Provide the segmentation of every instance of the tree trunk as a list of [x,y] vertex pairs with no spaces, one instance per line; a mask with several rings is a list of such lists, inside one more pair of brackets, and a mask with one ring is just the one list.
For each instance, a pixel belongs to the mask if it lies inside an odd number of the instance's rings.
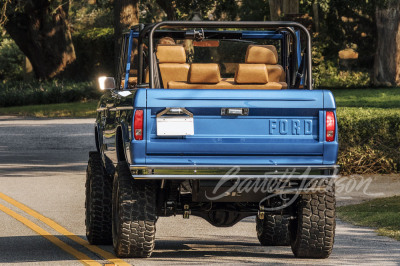
[[282,14],[282,0],[269,0],[270,12],[270,19],[271,21],[275,21],[279,20]]
[[[119,53],[121,41],[121,37],[122,33],[128,30],[133,26],[139,24],[139,0],[114,0],[114,35],[115,45],[114,49],[115,53],[115,59]],[[118,64],[118,59],[115,63],[117,70]],[[131,49],[133,50],[136,48],[134,47]]]
[[297,0],[283,0],[283,12],[285,15],[290,14],[299,14],[299,1]]
[[317,2],[314,2],[312,6],[313,10],[313,14],[315,29],[316,32],[319,32],[319,6]]
[[170,20],[176,20],[175,6],[173,2],[173,1],[160,0],[156,0],[156,2],[164,11],[167,15],[167,19]]
[[400,3],[393,2],[387,9],[381,9],[377,8],[376,13],[377,37],[377,46],[375,55],[373,84],[377,86],[400,86],[400,10]]
[[36,1],[27,1],[22,11],[18,11],[8,15],[8,19],[4,27],[23,53],[27,56],[32,65],[36,77],[40,79],[47,79],[55,76],[62,71],[65,67],[76,59],[74,48],[68,24],[66,19],[67,15],[64,11],[64,7],[60,5],[54,9],[48,0],[38,0]]

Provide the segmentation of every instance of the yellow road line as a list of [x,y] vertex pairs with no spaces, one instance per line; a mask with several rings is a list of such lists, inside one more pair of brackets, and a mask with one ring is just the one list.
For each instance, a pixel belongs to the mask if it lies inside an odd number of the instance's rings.
[[33,217],[41,221],[49,226],[61,234],[67,237],[77,243],[85,247],[91,251],[97,254],[116,265],[124,266],[128,266],[132,265],[123,260],[118,258],[111,253],[104,250],[94,245],[90,245],[87,241],[79,237],[66,229],[49,218],[46,217],[32,209],[21,203],[0,192],[0,198],[9,203],[20,209]]
[[83,253],[75,249],[69,245],[65,243],[45,230],[26,218],[15,212],[1,204],[0,205],[0,210],[17,220],[26,226],[45,238],[63,250],[75,257],[84,264],[92,266],[101,266],[101,264],[93,260]]

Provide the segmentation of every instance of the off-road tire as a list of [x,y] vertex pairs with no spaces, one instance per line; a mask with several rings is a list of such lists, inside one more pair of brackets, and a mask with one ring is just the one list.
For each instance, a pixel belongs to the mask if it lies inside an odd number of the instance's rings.
[[134,180],[131,175],[128,165],[124,162],[120,162],[117,166],[115,173],[113,191],[113,222],[112,226],[113,238],[113,243],[115,254],[119,257],[134,257],[143,258],[150,257],[155,245],[156,222],[157,218],[156,213],[156,199],[157,191],[155,181],[149,180]]
[[311,194],[305,194],[301,195],[297,203],[297,219],[290,221],[290,237],[292,250],[295,256],[301,258],[327,258],[331,253],[334,245],[335,227],[335,199],[334,186],[331,186],[327,192]]
[[256,226],[257,236],[259,241],[261,245],[266,246],[290,246],[289,229],[289,225],[290,217],[289,215],[285,215],[265,214],[264,219],[260,219],[256,216]]
[[85,203],[86,211],[86,217],[85,221],[86,227],[86,236],[90,244],[102,245],[111,244],[112,242],[112,178],[106,174],[100,155],[97,151],[95,152],[89,152],[89,159],[86,174],[86,199]]

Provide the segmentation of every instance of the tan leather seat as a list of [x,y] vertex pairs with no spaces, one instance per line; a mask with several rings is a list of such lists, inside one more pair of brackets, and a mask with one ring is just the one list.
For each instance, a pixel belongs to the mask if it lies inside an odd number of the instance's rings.
[[214,63],[192,63],[190,68],[190,72],[189,76],[188,83],[193,84],[216,84],[220,82],[221,81],[219,65]]
[[247,50],[245,59],[245,63],[250,64],[266,64],[268,75],[269,82],[286,82],[286,77],[285,72],[282,66],[278,64],[278,55],[276,47],[272,45],[250,45]]
[[171,81],[188,81],[188,76],[190,65],[186,63],[186,54],[183,45],[169,45],[161,44],[157,46],[157,50],[156,55],[159,63],[159,67],[161,76],[163,82],[164,88],[167,88],[168,83]]
[[238,84],[265,84],[269,82],[267,69],[265,64],[239,64],[237,68],[237,70],[235,74],[234,81]]
[[219,83],[215,84],[192,84],[185,82],[180,82],[170,81],[167,86],[171,89],[241,89],[262,90],[278,90],[287,88],[286,83],[280,82],[271,82],[264,84],[238,84],[230,80],[222,79]]
[[276,48],[271,45],[250,45],[247,50],[244,64],[238,64],[234,79],[221,79],[220,75],[219,64],[192,64],[189,73],[188,82],[182,81],[168,81],[168,88],[175,89],[260,89],[264,90],[268,89],[272,89],[276,90],[281,89],[286,89],[288,85],[284,82],[285,78],[285,73],[282,66],[278,65],[278,54]]
[[[137,77],[129,77],[128,84],[128,88],[134,88],[137,84]],[[121,82],[121,87],[124,87],[125,81],[125,79],[122,79]]]
[[268,82],[268,76],[265,64],[239,64],[235,77],[236,78],[221,79],[220,76],[219,64],[194,64],[191,65],[188,82],[170,81],[168,83],[168,88],[175,89],[263,89],[261,90],[270,89],[286,89],[286,83],[280,82]]
[[235,76],[234,81],[237,87],[242,89],[243,87],[247,87],[251,89],[287,89],[287,84],[284,82],[275,81],[275,78],[271,81],[268,69],[268,66],[262,63],[247,63],[243,64],[239,64]]

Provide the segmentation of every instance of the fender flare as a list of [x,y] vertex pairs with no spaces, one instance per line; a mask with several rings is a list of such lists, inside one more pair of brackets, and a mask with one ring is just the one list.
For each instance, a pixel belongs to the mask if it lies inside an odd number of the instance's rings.
[[129,149],[130,138],[129,137],[129,130],[128,126],[124,123],[122,123],[117,127],[116,132],[116,150],[118,161],[127,161],[129,164],[131,161]]

